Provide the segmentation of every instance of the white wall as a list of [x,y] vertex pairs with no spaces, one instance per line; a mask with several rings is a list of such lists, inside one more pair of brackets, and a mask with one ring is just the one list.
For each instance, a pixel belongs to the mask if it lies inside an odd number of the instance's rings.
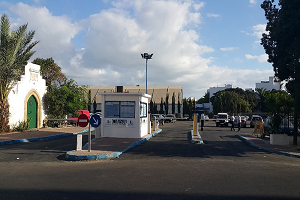
[[[25,98],[33,92],[36,95],[38,95],[40,100],[42,99],[47,90],[46,84],[45,80],[41,78],[40,71],[40,66],[32,63],[28,63],[25,67],[25,74],[21,76],[21,80],[16,84],[9,94],[8,99],[10,106],[10,113],[9,124],[11,127],[19,123],[19,122],[24,121],[26,112],[25,110],[25,103],[27,106],[27,102]],[[40,121],[37,123],[41,128],[42,121],[45,117],[43,106],[41,101],[36,103],[41,105],[41,116],[36,118]],[[26,117],[27,119],[27,114]]]

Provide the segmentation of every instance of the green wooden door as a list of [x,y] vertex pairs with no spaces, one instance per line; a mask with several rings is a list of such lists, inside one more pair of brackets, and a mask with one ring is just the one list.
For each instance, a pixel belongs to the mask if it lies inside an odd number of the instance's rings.
[[33,128],[37,128],[37,102],[35,98],[33,97],[35,96],[30,96],[29,100],[28,98],[27,107],[27,120],[31,119],[29,124],[29,128],[31,129]]

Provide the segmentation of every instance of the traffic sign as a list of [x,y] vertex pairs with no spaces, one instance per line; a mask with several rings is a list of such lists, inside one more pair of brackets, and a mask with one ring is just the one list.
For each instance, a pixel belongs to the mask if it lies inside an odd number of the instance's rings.
[[83,114],[81,114],[80,116],[79,114],[78,121],[78,125],[81,127],[86,127],[88,125],[89,121],[89,119],[87,115]]
[[101,119],[99,115],[95,114],[96,115],[92,115],[90,119],[90,124],[91,126],[96,128],[97,127],[101,124]]

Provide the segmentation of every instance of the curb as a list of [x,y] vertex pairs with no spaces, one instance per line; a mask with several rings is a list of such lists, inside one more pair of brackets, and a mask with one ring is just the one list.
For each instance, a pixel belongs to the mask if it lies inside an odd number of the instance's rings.
[[268,152],[275,153],[277,154],[291,157],[300,158],[300,155],[296,155],[294,154],[281,151],[279,151],[271,149],[265,148],[255,144],[250,140],[242,136],[237,134],[236,136],[241,140],[257,148]]
[[188,134],[192,135],[190,136],[191,138],[191,143],[193,141],[194,144],[204,144],[204,142],[200,134],[200,132],[197,133],[197,135],[199,139],[195,139],[193,132],[193,130],[191,130]]
[[[115,158],[119,158],[120,155],[125,152],[132,148],[133,148],[141,144],[155,136],[163,130],[161,129],[159,129],[159,130],[148,136],[147,137],[133,143],[127,148],[119,152],[115,152],[103,154],[84,155],[76,155],[76,151],[75,150],[71,151],[68,151],[65,156],[66,160],[73,161],[79,161],[98,160],[109,160]],[[84,146],[84,147],[89,144],[87,142]]]
[[11,144],[23,143],[28,142],[33,142],[47,140],[55,139],[69,136],[74,135],[81,133],[88,132],[88,129],[78,132],[74,133],[66,133],[60,134],[49,136],[41,137],[26,139],[10,140],[6,141],[2,141],[0,142],[0,146]]

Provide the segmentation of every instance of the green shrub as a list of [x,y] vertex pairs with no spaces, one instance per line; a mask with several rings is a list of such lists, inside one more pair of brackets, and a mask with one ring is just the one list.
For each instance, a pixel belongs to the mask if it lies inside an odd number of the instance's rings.
[[28,121],[19,121],[18,124],[17,124],[13,126],[12,131],[22,131],[29,130],[29,124],[31,120],[31,119],[26,120]]

